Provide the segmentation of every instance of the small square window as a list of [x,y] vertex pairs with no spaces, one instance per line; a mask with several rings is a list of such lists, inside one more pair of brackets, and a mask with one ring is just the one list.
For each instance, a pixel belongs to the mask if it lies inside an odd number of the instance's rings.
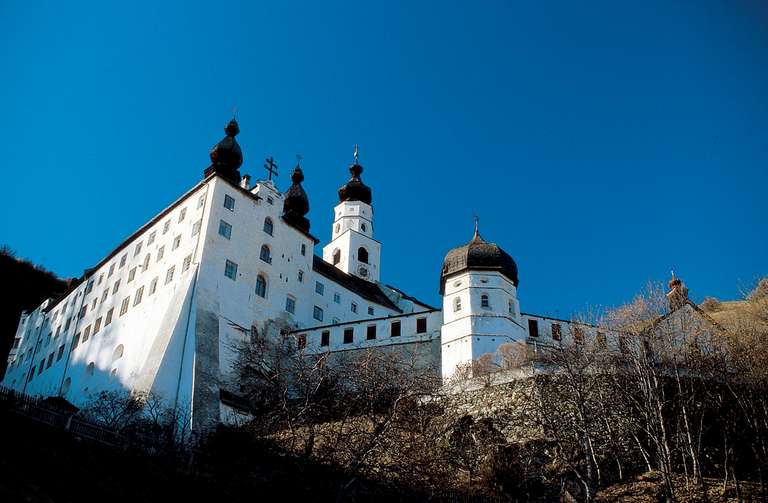
[[192,231],[192,236],[194,236],[198,234],[200,232],[202,220],[198,220],[193,224]]
[[225,195],[224,202],[224,207],[229,210],[234,212],[235,203],[235,199],[228,195]]
[[150,296],[156,292],[157,286],[159,277],[154,277],[150,284],[149,293]]
[[285,310],[291,314],[295,314],[295,300],[293,297],[289,296],[286,299]]
[[134,298],[133,306],[137,306],[142,300],[144,287],[142,285],[136,292]]
[[121,268],[125,265],[127,258],[127,254],[125,254],[120,258],[119,268]]
[[320,307],[316,306],[314,306],[313,311],[313,318],[318,321],[323,321],[323,311]]
[[134,280],[136,272],[136,266],[129,271],[127,283],[128,281],[129,283]]
[[164,246],[161,246],[158,250],[157,258],[156,261],[158,262],[163,258],[164,254]]
[[156,231],[153,231],[149,236],[147,245],[150,245],[154,243],[156,236]]
[[113,287],[112,292],[113,296],[118,290],[120,285],[120,279],[116,280]]
[[338,304],[340,304],[341,300],[341,297],[339,293],[337,292],[335,293],[334,294],[334,302]]
[[322,295],[324,294],[324,284],[320,282],[316,282],[315,292],[319,294]]
[[346,328],[343,333],[343,343],[345,344],[349,344],[353,343],[354,337],[354,328],[350,327],[351,328]]
[[399,337],[401,334],[401,322],[399,321],[394,321],[391,323],[390,330],[390,336],[393,337]]
[[350,308],[351,306],[351,310],[353,313],[357,313],[358,306],[357,305],[355,302],[352,302]]
[[189,255],[184,259],[182,267],[182,272],[184,272],[188,270],[191,264],[192,255]]
[[107,326],[111,323],[113,316],[114,308],[110,308],[106,315],[104,326],[106,327]]
[[224,275],[229,278],[233,280],[237,279],[236,278],[237,272],[237,264],[229,260],[226,260],[225,266],[225,270]]
[[110,265],[108,273],[108,277],[110,277],[112,276],[114,272],[115,265],[114,263]]
[[143,243],[144,242],[139,242],[136,246],[134,250],[134,257],[138,256],[141,251]]
[[374,308],[370,306],[368,308],[368,314],[370,315],[374,315]]
[[179,212],[178,222],[182,222],[185,218],[186,214],[186,208],[184,208]]
[[86,342],[89,338],[91,328],[90,325],[86,326],[83,332],[82,341],[82,342]]
[[227,239],[231,239],[231,234],[232,226],[224,220],[220,220],[219,231],[218,230],[219,234],[220,235]]
[[320,346],[329,346],[330,342],[330,331],[324,331],[321,333],[321,337]]
[[170,223],[170,219],[164,222],[163,230],[163,234],[165,234],[169,231],[171,222]]
[[102,319],[100,316],[94,323],[93,334],[96,335],[99,331],[101,327]]
[[180,245],[181,239],[181,235],[179,235],[175,237],[172,245],[172,250],[173,250],[177,249]]
[[175,266],[171,266],[167,271],[165,280],[165,284],[166,284],[170,283],[173,279],[174,272],[175,268]]
[[122,302],[120,312],[120,316],[123,316],[127,311],[129,307],[130,297],[126,297]]

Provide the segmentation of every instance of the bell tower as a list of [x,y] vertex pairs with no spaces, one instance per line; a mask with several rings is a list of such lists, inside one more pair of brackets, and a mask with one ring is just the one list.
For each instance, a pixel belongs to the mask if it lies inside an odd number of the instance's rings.
[[360,177],[363,169],[358,160],[359,151],[356,144],[354,154],[354,162],[349,169],[352,176],[348,182],[338,190],[340,203],[334,208],[334,218],[331,242],[323,248],[323,259],[344,272],[372,282],[380,281],[380,258],[381,244],[373,238],[373,214],[371,189],[363,183]]

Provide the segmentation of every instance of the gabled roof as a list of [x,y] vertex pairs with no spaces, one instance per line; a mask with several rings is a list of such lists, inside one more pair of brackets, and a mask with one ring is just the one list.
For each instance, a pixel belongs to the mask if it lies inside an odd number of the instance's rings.
[[320,257],[314,254],[313,259],[313,270],[338,284],[359,295],[365,299],[398,312],[402,312],[402,310],[390,300],[388,296],[375,284],[344,272],[324,260]]

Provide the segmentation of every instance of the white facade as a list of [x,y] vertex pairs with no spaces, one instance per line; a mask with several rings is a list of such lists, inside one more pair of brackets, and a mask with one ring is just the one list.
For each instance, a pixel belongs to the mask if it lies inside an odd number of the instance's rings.
[[381,244],[373,238],[373,207],[361,201],[342,201],[334,210],[334,220],[332,232],[332,241],[323,248],[323,259],[346,273],[354,275],[369,281],[380,281],[380,271]]

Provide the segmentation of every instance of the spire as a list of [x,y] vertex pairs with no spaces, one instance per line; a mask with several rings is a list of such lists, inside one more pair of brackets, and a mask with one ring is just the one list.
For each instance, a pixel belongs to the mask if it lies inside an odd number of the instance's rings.
[[363,167],[359,163],[359,148],[356,143],[354,150],[354,162],[349,168],[350,174],[352,175],[348,182],[340,188],[338,192],[340,201],[360,201],[370,205],[372,201],[371,189],[362,182],[361,175],[363,171]]
[[300,166],[301,156],[297,154],[297,164],[291,176],[292,184],[290,188],[286,191],[284,199],[283,216],[284,220],[291,225],[298,228],[308,233],[310,226],[310,222],[305,216],[309,211],[309,204],[308,197],[301,184],[304,180],[303,172]]
[[474,235],[472,241],[483,241],[483,240],[479,233],[479,216],[475,215],[474,218]]
[[212,148],[209,154],[212,163],[204,172],[204,176],[206,177],[213,173],[218,173],[225,178],[238,186],[241,180],[239,169],[243,161],[242,153],[239,145],[234,137],[240,132],[238,124],[234,116],[224,129],[226,136]]

